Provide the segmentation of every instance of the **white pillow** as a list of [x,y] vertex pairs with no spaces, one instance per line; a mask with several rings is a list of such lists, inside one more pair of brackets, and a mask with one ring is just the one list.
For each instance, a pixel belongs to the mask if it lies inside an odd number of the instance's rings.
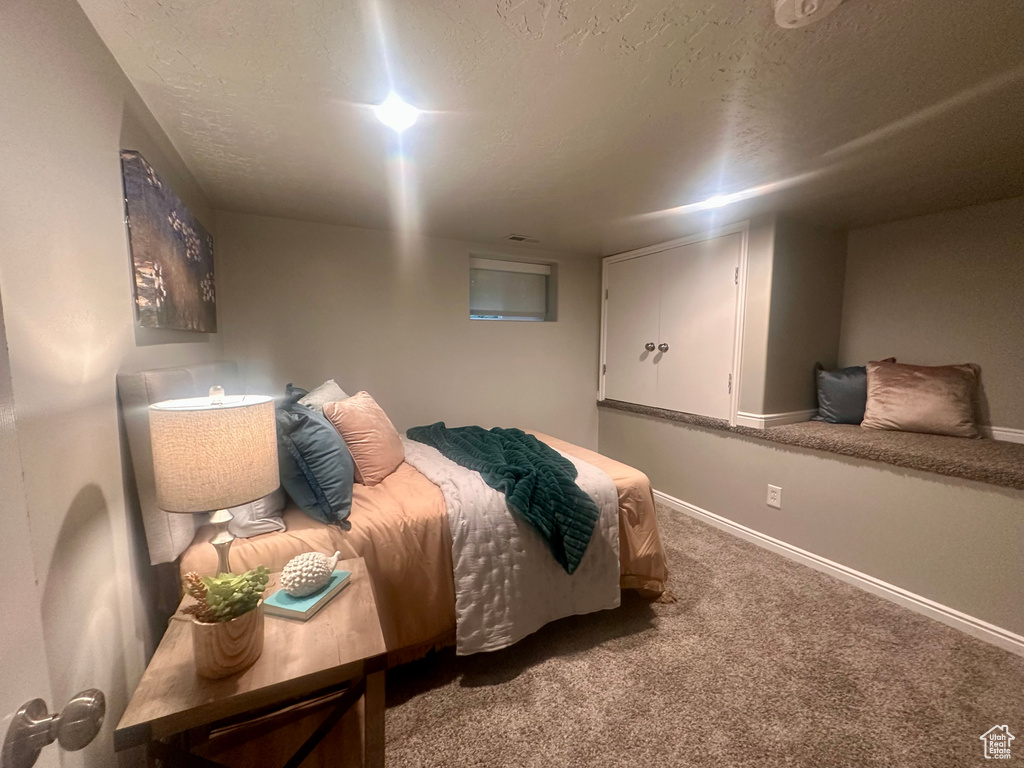
[[349,397],[339,386],[334,379],[330,379],[317,387],[299,400],[298,403],[321,413],[323,412],[323,406],[331,402],[336,402],[345,400]]
[[229,532],[240,538],[247,538],[261,534],[287,530],[282,515],[285,504],[285,495],[281,487],[268,495],[249,503],[228,509],[233,518],[228,524]]

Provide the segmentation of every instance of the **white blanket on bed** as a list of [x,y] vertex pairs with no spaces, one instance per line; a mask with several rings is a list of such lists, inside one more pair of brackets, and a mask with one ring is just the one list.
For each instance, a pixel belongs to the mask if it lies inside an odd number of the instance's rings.
[[547,543],[531,525],[508,509],[504,494],[489,487],[478,472],[461,467],[430,446],[403,438],[406,461],[443,490],[451,533],[457,621],[457,654],[464,655],[504,648],[534,632],[547,623],[563,617],[617,607],[620,602],[619,574],[618,495],[613,482],[601,469],[563,453],[578,469],[577,485],[595,500],[601,514],[583,560],[571,577],[555,560]]

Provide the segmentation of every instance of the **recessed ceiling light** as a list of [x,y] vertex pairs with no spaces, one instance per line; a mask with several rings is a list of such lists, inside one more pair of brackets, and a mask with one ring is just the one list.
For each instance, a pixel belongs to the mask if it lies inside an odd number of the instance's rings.
[[392,91],[382,103],[374,107],[374,111],[378,119],[387,126],[399,133],[410,127],[416,122],[421,111],[403,100]]

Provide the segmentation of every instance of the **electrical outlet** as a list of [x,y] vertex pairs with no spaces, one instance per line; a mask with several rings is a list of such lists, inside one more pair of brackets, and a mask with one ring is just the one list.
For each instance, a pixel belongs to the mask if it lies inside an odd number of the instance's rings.
[[769,484],[767,492],[767,502],[768,506],[778,509],[781,509],[782,505],[782,489],[781,487]]

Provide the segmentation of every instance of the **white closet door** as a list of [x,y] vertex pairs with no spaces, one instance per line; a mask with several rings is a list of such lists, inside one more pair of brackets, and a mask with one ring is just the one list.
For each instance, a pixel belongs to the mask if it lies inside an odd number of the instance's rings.
[[659,297],[661,289],[661,262],[654,256],[646,256],[608,264],[606,272],[606,285],[608,292],[605,309],[606,317],[605,370],[605,398],[656,406],[657,394],[657,373],[652,359],[657,353],[644,349],[647,342],[657,344],[659,328]]
[[668,344],[668,350],[656,356],[658,406],[668,409],[726,419],[731,417],[731,395],[729,389],[729,377],[732,372],[738,292],[736,282],[742,240],[738,233],[675,248],[658,254],[662,267],[659,344]]

